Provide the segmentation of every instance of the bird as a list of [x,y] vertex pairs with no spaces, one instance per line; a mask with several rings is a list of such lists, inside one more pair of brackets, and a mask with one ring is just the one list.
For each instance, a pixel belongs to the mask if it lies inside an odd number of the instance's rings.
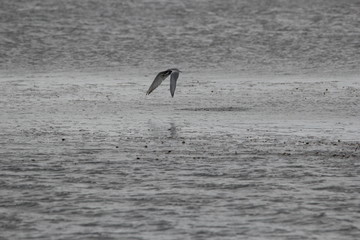
[[177,80],[179,76],[180,70],[176,68],[171,68],[164,71],[158,73],[155,78],[151,85],[146,93],[146,95],[148,95],[154,90],[170,75],[170,92],[172,97],[174,97],[174,95],[176,87]]

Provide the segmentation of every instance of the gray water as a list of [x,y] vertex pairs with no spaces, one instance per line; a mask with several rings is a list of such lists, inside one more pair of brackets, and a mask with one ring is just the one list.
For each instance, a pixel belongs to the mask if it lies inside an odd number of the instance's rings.
[[12,0],[0,0],[0,7],[0,63],[3,69],[25,68],[29,69],[57,69],[110,68],[120,70],[125,68],[162,69],[173,65],[186,70],[211,69],[218,69],[222,71],[233,71],[291,73],[350,71],[357,70],[360,64],[360,2],[356,0],[337,1],[333,0],[269,1],[265,0],[245,1],[228,0],[222,1],[205,0],[193,1],[186,0],[180,1],[121,1],[109,0],[103,1],[83,0],[79,1],[35,0],[26,1]]
[[[144,1],[114,1],[0,0],[0,239],[327,239],[360,239],[360,121],[360,82],[356,74],[360,61],[360,1],[354,1]],[[169,94],[167,81],[150,95],[145,97],[145,93],[156,73],[168,67],[178,67],[184,71],[180,76],[174,99]]]

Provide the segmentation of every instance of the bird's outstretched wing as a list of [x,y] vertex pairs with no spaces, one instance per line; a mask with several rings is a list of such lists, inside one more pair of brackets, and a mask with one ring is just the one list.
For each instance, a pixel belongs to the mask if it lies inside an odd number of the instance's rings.
[[158,73],[153,82],[149,88],[146,94],[147,95],[148,95],[160,85],[171,73],[173,71],[168,70]]
[[175,71],[171,73],[170,80],[170,92],[172,97],[173,97],[175,92],[177,80],[179,76],[179,72]]

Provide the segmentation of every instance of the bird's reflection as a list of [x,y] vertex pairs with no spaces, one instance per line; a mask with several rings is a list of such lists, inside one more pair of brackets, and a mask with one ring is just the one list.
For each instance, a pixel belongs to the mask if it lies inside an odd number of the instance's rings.
[[170,122],[170,128],[168,129],[170,132],[170,138],[173,138],[174,139],[178,137],[177,130],[177,128],[174,122]]
[[[176,124],[175,121],[171,120],[169,120],[166,124],[163,122],[151,120],[149,120],[148,123],[148,128],[150,132],[151,135],[158,138],[165,138],[176,139],[180,136],[178,136],[179,129]],[[170,126],[168,125],[169,123],[170,125]]]

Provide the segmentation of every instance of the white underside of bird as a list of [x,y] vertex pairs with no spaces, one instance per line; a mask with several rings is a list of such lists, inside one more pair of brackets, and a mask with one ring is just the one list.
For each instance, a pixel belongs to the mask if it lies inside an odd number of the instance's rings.
[[172,97],[173,97],[175,92],[177,80],[179,76],[180,70],[176,68],[172,68],[165,71],[159,72],[155,78],[153,82],[149,88],[146,94],[147,95],[148,95],[153,91],[169,76],[170,76],[170,92]]

